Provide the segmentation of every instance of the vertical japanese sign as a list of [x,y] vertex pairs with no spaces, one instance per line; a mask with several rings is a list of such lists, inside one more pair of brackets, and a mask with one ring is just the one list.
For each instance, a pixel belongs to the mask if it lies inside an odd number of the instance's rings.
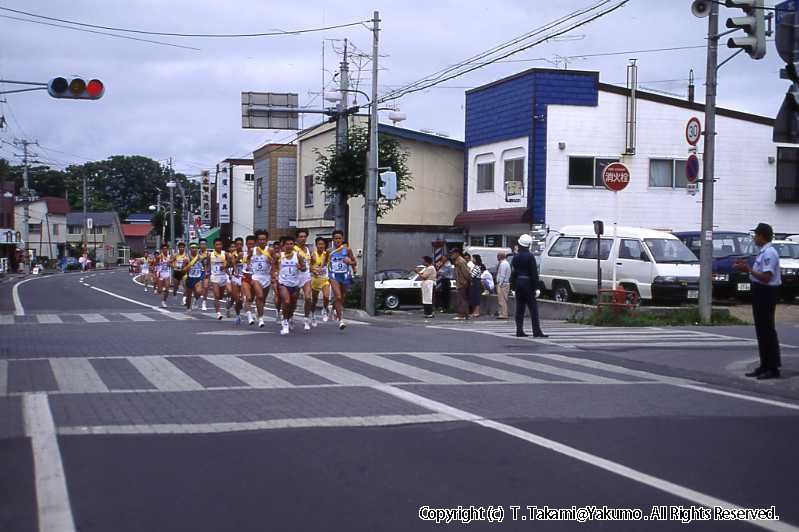
[[201,175],[201,201],[200,214],[203,224],[207,226],[211,226],[211,209],[210,186],[210,179],[208,171],[203,171]]
[[227,168],[223,168],[217,177],[217,200],[219,211],[219,223],[222,224],[230,223],[230,176]]

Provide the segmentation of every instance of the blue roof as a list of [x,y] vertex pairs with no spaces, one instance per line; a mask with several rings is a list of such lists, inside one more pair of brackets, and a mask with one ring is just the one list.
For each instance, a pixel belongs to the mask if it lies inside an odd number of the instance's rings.
[[[116,213],[111,211],[106,212],[88,212],[86,217],[92,219],[95,226],[112,226],[115,222]],[[69,225],[81,225],[85,222],[82,211],[77,213],[69,213],[66,217],[66,223]]]
[[132,213],[127,216],[125,220],[127,223],[134,222],[145,222],[149,223],[152,219],[153,215],[152,213]]
[[378,128],[378,132],[404,139],[416,141],[429,144],[437,145],[459,150],[464,150],[464,142],[440,136],[380,123]]

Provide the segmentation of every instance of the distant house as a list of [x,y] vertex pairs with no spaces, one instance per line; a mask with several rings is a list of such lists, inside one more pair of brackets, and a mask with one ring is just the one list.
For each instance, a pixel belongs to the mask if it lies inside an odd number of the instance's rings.
[[[86,237],[87,248],[90,253],[94,252],[97,262],[114,264],[122,254],[120,248],[125,246],[125,240],[118,214],[112,211],[106,212],[88,212],[86,218],[91,224],[93,228],[86,230]],[[84,217],[82,213],[69,213],[66,218],[67,228],[66,240],[73,248],[78,250],[82,249],[84,226]]]
[[[141,255],[146,251],[150,250],[154,250],[156,246],[156,242],[152,224],[136,223],[126,223],[121,225],[123,235],[126,243],[130,248],[132,254]],[[126,221],[130,220],[129,216]]]
[[151,224],[153,213],[132,213],[127,216],[122,224]]
[[229,240],[239,236],[243,237],[254,232],[254,224],[253,220],[255,207],[254,193],[255,183],[253,164],[253,159],[237,159],[229,158],[217,164],[215,173],[217,217],[221,231],[222,238]]
[[296,232],[295,228],[290,227],[290,220],[296,216],[296,205],[297,189],[296,184],[297,158],[297,146],[285,144],[273,144],[269,143],[254,151],[255,190],[254,197],[254,226],[258,229],[265,229],[269,231],[271,240]]
[[20,231],[23,243],[21,247],[33,253],[37,256],[55,259],[65,255],[66,249],[66,217],[69,216],[70,208],[66,199],[57,197],[42,197],[34,200],[18,202],[14,208],[15,227]]

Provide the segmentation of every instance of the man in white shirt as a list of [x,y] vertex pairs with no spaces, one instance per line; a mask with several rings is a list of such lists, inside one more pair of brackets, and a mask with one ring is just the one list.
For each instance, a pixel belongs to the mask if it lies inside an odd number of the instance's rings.
[[506,254],[500,251],[497,255],[498,266],[496,280],[496,285],[498,308],[498,315],[497,319],[508,319],[508,303],[510,288],[510,284],[511,268],[509,263],[506,259]]
[[735,268],[750,274],[753,312],[760,357],[760,365],[751,372],[745,375],[761,380],[779,378],[781,362],[780,347],[775,325],[775,314],[779,288],[781,284],[781,276],[778,252],[772,247],[773,229],[768,224],[760,223],[755,230],[755,243],[760,249],[751,267],[746,261],[736,261]]

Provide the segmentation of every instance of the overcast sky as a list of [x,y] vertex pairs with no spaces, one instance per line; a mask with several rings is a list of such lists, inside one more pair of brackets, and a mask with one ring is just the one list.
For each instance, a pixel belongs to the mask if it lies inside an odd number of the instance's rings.
[[[3,140],[24,136],[40,142],[40,159],[58,166],[121,154],[139,154],[162,160],[173,156],[177,170],[193,175],[227,157],[251,157],[252,150],[269,141],[284,142],[294,137],[291,131],[242,130],[240,115],[240,91],[299,92],[301,105],[319,105],[322,83],[331,84],[338,65],[341,41],[326,41],[322,71],[323,39],[348,39],[360,50],[371,53],[371,33],[363,26],[299,35],[238,39],[145,37],[201,50],[170,47],[0,18],[0,78],[41,82],[60,75],[78,74],[103,79],[108,90],[100,101],[53,100],[44,92],[12,94],[1,108],[9,125],[0,133]],[[226,2],[203,0],[111,0],[101,1],[0,0],[0,6],[54,17],[107,26],[180,33],[243,33],[320,27],[369,19],[375,9],[381,11],[380,92],[419,78],[553,20],[577,8],[591,5],[593,0],[495,0],[491,2],[466,0],[346,1],[335,0],[292,2],[237,0]],[[628,58],[638,57],[640,86],[684,96],[689,69],[696,71],[698,100],[704,100],[705,49],[581,58],[577,55],[704,45],[708,21],[691,16],[689,0],[630,0],[629,4],[602,19],[574,31],[571,38],[546,43],[512,57],[518,61],[493,64],[429,90],[404,97],[396,103],[409,116],[403,127],[436,130],[463,139],[465,90],[532,67],[564,67],[558,56],[571,57],[567,68],[599,71],[601,81],[624,85]],[[720,71],[718,105],[774,117],[789,85],[778,74],[782,64],[771,42],[766,59],[755,61],[742,53]],[[361,88],[369,92],[370,69],[361,74]],[[737,11],[721,7],[721,25]],[[0,156],[13,159],[13,149],[3,143]],[[305,127],[320,119],[305,115]],[[722,60],[733,52],[721,47]],[[0,11],[0,15],[26,17]]]

